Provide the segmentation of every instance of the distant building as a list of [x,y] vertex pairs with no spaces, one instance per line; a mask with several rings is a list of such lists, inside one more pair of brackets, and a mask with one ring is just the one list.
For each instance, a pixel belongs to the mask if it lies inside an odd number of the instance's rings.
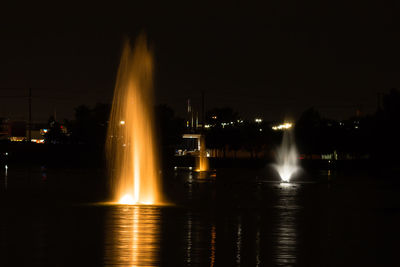
[[[28,126],[26,121],[14,121],[4,118],[0,118],[0,140],[9,140],[13,142],[18,142],[27,141],[29,135],[29,131]],[[37,143],[44,143],[44,135],[47,131],[45,123],[33,123],[31,131],[31,141]]]
[[182,137],[182,141],[179,147],[176,151],[176,155],[182,156],[185,155],[198,155],[200,150],[200,144],[201,134],[184,134]]
[[0,140],[8,139],[9,134],[8,129],[9,128],[8,125],[8,120],[4,118],[0,118]]
[[24,121],[9,121],[9,139],[12,141],[25,141],[27,137],[26,132],[27,134],[27,123]]

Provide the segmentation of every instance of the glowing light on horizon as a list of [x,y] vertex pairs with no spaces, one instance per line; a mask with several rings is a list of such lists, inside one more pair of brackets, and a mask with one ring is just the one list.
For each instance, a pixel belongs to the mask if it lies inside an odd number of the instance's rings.
[[289,129],[293,127],[293,123],[282,123],[284,124],[277,125],[272,127],[273,130],[285,130]]
[[31,142],[41,144],[45,143],[45,140],[43,139],[31,139]]

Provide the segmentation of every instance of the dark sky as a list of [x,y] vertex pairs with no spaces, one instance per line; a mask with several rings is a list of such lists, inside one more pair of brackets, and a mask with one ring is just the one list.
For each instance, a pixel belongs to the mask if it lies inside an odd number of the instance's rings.
[[156,67],[155,84],[157,102],[170,105],[179,114],[184,114],[185,101],[188,97],[200,100],[202,90],[206,92],[206,108],[231,106],[248,119],[260,114],[266,119],[280,119],[288,115],[297,117],[307,108],[314,106],[321,111],[324,116],[341,119],[354,115],[358,107],[365,113],[371,113],[376,109],[378,93],[386,92],[391,88],[400,86],[400,44],[398,3],[383,1],[287,1],[275,0],[256,5],[217,1],[208,4],[203,1],[190,1],[174,4],[170,1],[156,2],[149,1],[100,4],[91,5],[73,4],[69,2],[52,6],[40,6],[34,1],[29,6],[21,3],[12,7],[2,7],[0,17],[0,117],[27,118],[27,87],[33,88],[33,120],[44,121],[56,108],[58,119],[73,117],[73,108],[81,104],[93,105],[97,102],[110,102],[124,36],[135,38],[140,32],[145,31],[154,50]]

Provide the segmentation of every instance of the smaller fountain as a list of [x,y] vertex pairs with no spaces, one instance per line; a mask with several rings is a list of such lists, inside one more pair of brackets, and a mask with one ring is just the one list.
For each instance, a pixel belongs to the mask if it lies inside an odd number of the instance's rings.
[[209,171],[208,161],[206,149],[205,139],[204,135],[201,135],[199,138],[199,157],[196,165],[196,171],[202,172]]
[[273,165],[273,166],[278,173],[282,181],[282,182],[289,183],[294,173],[296,173],[300,168],[298,162],[299,155],[295,145],[294,139],[292,130],[284,130],[283,138],[281,146],[278,148],[276,156],[277,163]]

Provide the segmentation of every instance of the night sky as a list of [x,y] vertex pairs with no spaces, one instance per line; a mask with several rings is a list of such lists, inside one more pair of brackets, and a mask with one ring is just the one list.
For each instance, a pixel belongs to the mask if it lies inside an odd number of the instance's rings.
[[147,33],[148,39],[155,52],[155,90],[158,103],[168,104],[180,115],[184,115],[186,98],[200,99],[202,90],[206,95],[206,108],[231,106],[245,118],[260,116],[267,120],[278,120],[288,116],[296,118],[307,108],[314,106],[325,116],[337,119],[343,119],[355,115],[357,108],[366,114],[376,111],[378,93],[388,92],[390,88],[400,87],[400,44],[398,3],[383,1],[370,2],[362,1],[266,1],[261,5],[240,4],[232,1],[207,4],[202,1],[189,1],[185,4],[174,4],[170,1],[157,2],[145,1],[118,4],[110,0],[108,5],[85,5],[63,1],[64,5],[40,6],[35,2],[28,5],[20,3],[12,7],[2,7],[0,21],[0,117],[27,119],[27,88],[33,88],[33,121],[45,121],[56,110],[58,119],[72,118],[74,107],[83,104],[92,106],[97,102],[110,103],[122,45],[125,36],[133,39],[143,31]]

